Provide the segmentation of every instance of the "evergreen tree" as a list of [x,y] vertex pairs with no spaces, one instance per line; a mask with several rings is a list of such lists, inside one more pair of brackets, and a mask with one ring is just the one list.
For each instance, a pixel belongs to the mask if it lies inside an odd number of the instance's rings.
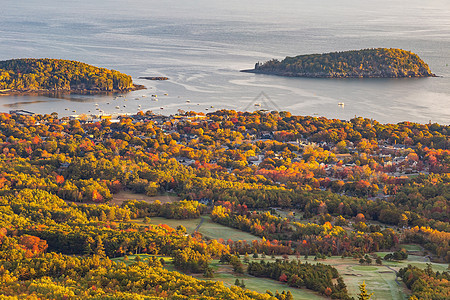
[[366,288],[365,281],[363,281],[363,283],[359,285],[360,293],[358,295],[358,300],[370,300],[373,294],[374,293],[368,294]]

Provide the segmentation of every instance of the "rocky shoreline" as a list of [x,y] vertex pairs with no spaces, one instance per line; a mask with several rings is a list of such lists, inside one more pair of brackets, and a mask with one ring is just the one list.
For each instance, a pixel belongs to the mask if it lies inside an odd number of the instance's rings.
[[35,95],[58,94],[72,94],[89,95],[100,94],[121,93],[125,93],[138,90],[146,89],[145,85],[139,85],[133,84],[133,87],[125,89],[118,90],[118,89],[109,90],[91,89],[52,89],[30,90],[0,90],[0,96],[21,95]]
[[259,74],[271,75],[287,77],[292,77],[315,78],[363,78],[418,78],[435,77],[439,77],[433,73],[423,74],[410,73],[404,74],[383,73],[363,74],[345,74],[336,73],[332,74],[326,73],[298,73],[286,72],[268,71],[256,69],[247,69],[243,70],[240,70],[240,72]]

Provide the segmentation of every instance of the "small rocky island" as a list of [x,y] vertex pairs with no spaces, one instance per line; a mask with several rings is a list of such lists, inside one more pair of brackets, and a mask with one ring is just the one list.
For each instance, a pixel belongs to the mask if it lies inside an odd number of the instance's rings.
[[296,77],[327,78],[393,78],[416,77],[435,77],[436,75],[432,73],[428,65],[417,55],[409,51],[398,49],[377,48],[375,49],[367,49],[319,54],[301,55],[294,57],[287,57],[281,61],[275,59],[262,63],[256,63],[254,69],[241,71],[244,72],[277,75],[281,76]]
[[152,76],[147,76],[143,77],[139,77],[139,79],[143,79],[156,81],[160,81],[169,80],[169,78],[168,77]]
[[104,68],[100,68],[80,62],[76,61],[57,59],[49,59],[16,59],[0,61],[0,94],[21,94],[55,92],[84,93],[125,92],[146,88],[144,86],[133,84],[131,76],[125,74],[117,71]]

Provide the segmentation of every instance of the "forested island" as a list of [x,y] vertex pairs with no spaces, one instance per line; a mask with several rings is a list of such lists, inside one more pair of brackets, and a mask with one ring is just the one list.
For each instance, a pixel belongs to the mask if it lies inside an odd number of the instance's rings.
[[243,70],[243,72],[257,73],[293,77],[332,78],[393,78],[416,77],[435,77],[436,75],[432,73],[429,67],[418,55],[406,50],[391,48],[378,48],[374,49],[368,49],[318,54],[301,55],[293,57],[287,57],[281,61],[273,59],[264,63],[256,63],[254,69],[248,70]]
[[16,59],[0,61],[0,94],[12,94],[43,92],[77,92],[81,93],[86,92],[106,92],[119,91],[123,92],[145,88],[142,86],[133,84],[131,76],[125,74],[117,71],[104,68],[100,68],[84,63],[76,61],[57,59]]

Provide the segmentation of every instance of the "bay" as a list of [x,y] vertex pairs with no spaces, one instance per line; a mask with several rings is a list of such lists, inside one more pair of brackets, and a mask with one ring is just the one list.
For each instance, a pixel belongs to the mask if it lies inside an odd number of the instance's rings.
[[[320,0],[316,1],[294,0],[270,1],[266,0],[194,1],[155,1],[151,0],[107,1],[3,0],[0,15],[0,59],[35,57],[61,58],[81,61],[101,67],[112,68],[132,75],[136,83],[147,85],[147,90],[134,91],[115,101],[113,95],[17,96],[0,96],[0,111],[23,109],[39,113],[57,112],[60,116],[83,113],[94,113],[102,110],[106,113],[133,113],[139,110],[168,114],[175,113],[180,109],[208,112],[218,109],[250,110],[263,109],[287,110],[295,114],[347,119],[357,116],[372,118],[384,123],[393,123],[405,121],[450,124],[450,2],[445,0],[417,1],[386,0],[372,1],[338,0]],[[255,62],[302,54],[319,53],[377,47],[400,48],[417,53],[439,77],[416,79],[324,79],[290,78],[238,72],[242,69],[252,68]],[[168,76],[170,80],[161,82],[138,80],[138,76]],[[158,101],[151,100],[156,93]]]

